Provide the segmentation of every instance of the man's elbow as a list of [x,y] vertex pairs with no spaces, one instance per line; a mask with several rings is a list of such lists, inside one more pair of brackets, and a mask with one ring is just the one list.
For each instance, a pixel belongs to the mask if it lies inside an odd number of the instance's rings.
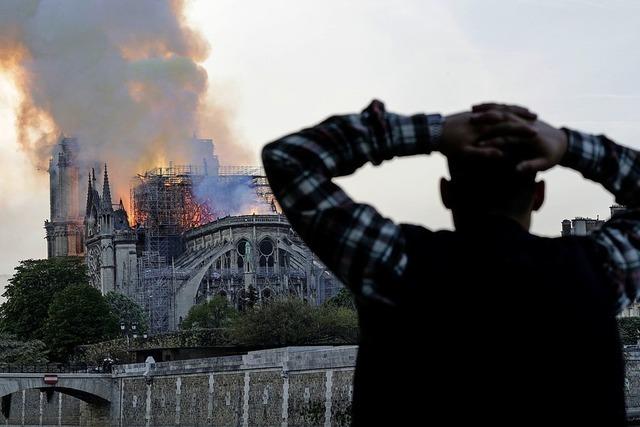
[[262,148],[261,153],[261,158],[263,167],[267,175],[268,176],[273,169],[277,163],[274,159],[275,157],[274,150],[274,146],[273,148],[274,142],[267,144]]

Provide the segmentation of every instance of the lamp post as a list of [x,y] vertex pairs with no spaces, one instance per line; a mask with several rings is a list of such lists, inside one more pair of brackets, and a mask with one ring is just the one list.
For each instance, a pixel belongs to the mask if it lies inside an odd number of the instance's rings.
[[121,321],[120,326],[120,328],[127,341],[127,348],[131,347],[130,346],[130,334],[132,339],[137,339],[138,336],[137,331],[137,323],[133,322],[133,323],[128,324],[123,321]]
[[128,348],[130,343],[129,341],[129,337],[126,331],[126,326],[124,322],[122,322],[121,321],[120,326],[121,331],[126,338],[127,344],[127,348]]

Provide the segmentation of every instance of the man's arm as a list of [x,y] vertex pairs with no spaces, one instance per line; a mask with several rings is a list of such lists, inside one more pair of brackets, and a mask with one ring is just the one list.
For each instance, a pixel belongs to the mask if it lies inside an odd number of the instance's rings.
[[626,206],[629,210],[611,218],[601,228],[590,235],[608,254],[605,268],[615,287],[617,296],[616,307],[619,312],[638,298],[640,285],[640,152],[621,146],[604,136],[591,135],[563,128],[567,136],[567,150],[560,164],[578,171],[586,178],[600,183],[615,196],[616,202]]
[[333,182],[332,178],[350,174],[367,162],[378,164],[393,157],[430,153],[438,145],[442,131],[442,119],[440,115],[417,114],[412,116],[404,116],[386,112],[382,102],[374,101],[360,114],[334,116],[317,125],[268,144],[263,150],[262,157],[271,188],[294,229],[329,268],[357,295],[389,303],[396,302],[397,286],[407,264],[404,239],[400,227],[380,214],[371,206],[354,202],[342,189]]
[[[407,264],[407,256],[401,227],[381,215],[371,206],[354,202],[331,178],[352,174],[368,161],[376,165],[393,157],[426,154],[436,150],[447,156],[502,157],[502,151],[492,147],[481,147],[476,144],[484,126],[471,123],[471,113],[465,112],[447,116],[445,121],[439,114],[405,116],[387,112],[381,102],[374,101],[360,114],[334,116],[317,125],[268,144],[263,150],[262,157],[270,186],[294,229],[329,268],[357,295],[388,303],[395,303],[403,292],[401,279]],[[498,135],[529,137],[537,134],[525,124],[537,117],[523,107],[509,106],[518,120],[504,120]]]

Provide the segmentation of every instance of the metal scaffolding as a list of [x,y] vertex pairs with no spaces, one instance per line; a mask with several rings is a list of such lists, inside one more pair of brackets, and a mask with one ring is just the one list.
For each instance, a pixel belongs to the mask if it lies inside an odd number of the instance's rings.
[[149,323],[149,333],[152,334],[162,333],[168,330],[170,322],[169,316],[173,311],[173,279],[174,275],[172,266],[167,264],[166,259],[155,252],[145,251],[138,262],[138,268],[139,286],[135,296],[136,302],[145,309]]
[[273,213],[282,212],[276,201],[268,182],[264,168],[256,166],[219,166],[219,179],[224,182],[231,182],[240,179],[248,179],[250,187],[254,188],[260,200],[271,206]]
[[145,229],[145,251],[156,252],[167,260],[178,256],[181,251],[180,244],[180,235],[183,231],[210,222],[216,218],[212,208],[206,203],[197,201],[193,191],[194,186],[205,178],[200,169],[191,165],[184,166],[171,166],[167,168],[155,168],[135,178],[131,189],[131,197],[134,222]]
[[183,253],[182,233],[190,229],[210,222],[230,213],[216,210],[215,200],[196,196],[196,188],[202,184],[217,186],[222,189],[240,184],[247,185],[255,191],[257,202],[266,204],[275,212],[277,207],[263,169],[259,167],[241,166],[221,166],[217,175],[208,175],[205,169],[191,165],[171,166],[165,168],[155,168],[135,177],[131,186],[131,209],[134,221],[143,232],[144,242],[142,255],[138,262],[139,274],[139,283],[136,299],[147,311],[152,334],[166,331],[172,323],[169,318],[174,311],[172,309],[176,272],[172,262]]

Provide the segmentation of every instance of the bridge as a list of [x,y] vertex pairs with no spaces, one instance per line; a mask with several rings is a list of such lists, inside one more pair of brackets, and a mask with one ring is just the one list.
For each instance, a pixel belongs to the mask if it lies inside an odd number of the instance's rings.
[[[55,392],[59,394],[58,405],[62,404],[61,395],[67,395],[85,403],[84,416],[84,424],[99,426],[111,426],[111,411],[115,407],[112,403],[113,377],[111,373],[96,372],[86,368],[82,371],[71,372],[67,369],[53,369],[47,372],[37,372],[41,369],[23,369],[31,372],[18,372],[14,369],[8,369],[2,368],[4,372],[0,372],[0,417],[7,423],[24,425],[36,422],[43,426],[43,402],[41,397],[39,412],[36,408],[30,409],[38,414],[39,419],[25,418],[25,393],[39,392],[40,396],[45,395],[47,403],[53,397]],[[63,419],[62,408],[60,406],[57,424],[61,424]]]
[[88,403],[100,405],[110,405],[112,397],[112,375],[109,373],[58,373],[54,374],[40,373],[0,373],[0,398],[4,397],[23,390],[36,389],[43,391],[56,391],[73,396]]

